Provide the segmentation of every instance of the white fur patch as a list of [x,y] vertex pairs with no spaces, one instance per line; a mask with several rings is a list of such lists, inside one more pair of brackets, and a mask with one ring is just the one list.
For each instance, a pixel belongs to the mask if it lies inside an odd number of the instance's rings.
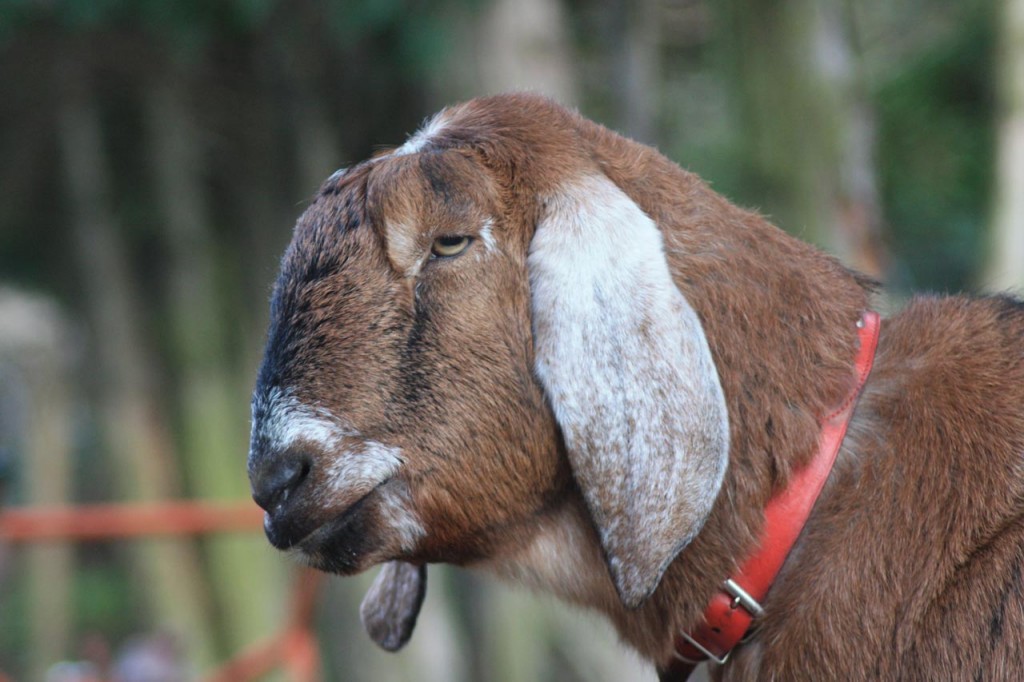
[[719,491],[728,458],[728,418],[720,382],[698,316],[671,279],[659,229],[622,190],[604,176],[586,176],[546,201],[545,214],[531,244],[529,258],[537,373],[547,392],[567,443],[569,457],[608,556],[609,567],[625,602],[636,605],[653,590],[666,566],[701,527]]
[[302,404],[290,393],[275,387],[265,395],[259,397],[253,406],[253,443],[259,437],[263,438],[271,451],[283,451],[299,439],[311,442],[326,450],[330,450],[338,446],[344,438],[357,435],[353,430],[344,428],[327,410]]
[[402,464],[400,448],[387,446],[376,441],[362,438],[357,431],[344,425],[326,409],[303,404],[286,391],[274,388],[262,399],[263,403],[254,403],[254,415],[262,415],[261,419],[253,419],[253,443],[261,438],[271,452],[283,452],[298,442],[311,443],[323,451],[329,459],[323,473],[325,485],[322,494],[331,495],[365,492],[394,475]]
[[343,493],[355,489],[362,490],[371,488],[394,475],[402,464],[399,448],[386,446],[374,440],[366,440],[335,455],[325,471],[325,482],[334,492]]
[[379,507],[380,518],[384,525],[391,530],[395,531],[399,540],[399,546],[402,552],[412,552],[420,541],[426,534],[420,518],[413,509],[412,501],[406,489],[398,487],[387,486],[381,489],[381,503]]
[[390,156],[402,156],[416,153],[422,150],[430,141],[432,137],[440,132],[444,128],[447,123],[447,111],[441,111],[428,121],[401,146],[394,150]]
[[494,252],[497,248],[497,244],[492,232],[493,228],[493,220],[489,218],[484,222],[479,229],[478,234],[487,252]]

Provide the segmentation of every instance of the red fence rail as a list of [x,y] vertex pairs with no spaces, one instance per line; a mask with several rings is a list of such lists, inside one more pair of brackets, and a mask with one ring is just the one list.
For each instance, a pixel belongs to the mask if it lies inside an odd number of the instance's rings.
[[206,502],[177,501],[173,502],[127,504],[102,504],[75,506],[8,508],[0,512],[0,539],[15,543],[55,541],[95,541],[165,535],[189,535],[222,532],[254,531],[262,528],[263,512],[252,503],[223,504]]

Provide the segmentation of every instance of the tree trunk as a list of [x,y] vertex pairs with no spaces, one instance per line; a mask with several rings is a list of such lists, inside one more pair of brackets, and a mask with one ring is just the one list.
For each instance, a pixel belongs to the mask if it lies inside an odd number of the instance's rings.
[[[175,498],[181,493],[168,427],[155,398],[154,361],[144,350],[138,304],[133,295],[135,284],[129,274],[122,240],[115,227],[115,220],[110,203],[112,190],[99,117],[81,60],[70,54],[61,64],[62,99],[58,104],[59,143],[68,195],[75,254],[82,272],[88,315],[93,334],[98,388],[98,416],[108,449],[120,478],[115,482],[121,499],[148,500]],[[195,543],[182,539],[154,539],[139,544],[137,555],[141,588],[150,600],[153,622],[170,631],[181,641],[191,661],[203,666],[213,661],[213,635]]]
[[283,88],[278,75],[281,57],[276,55],[268,37],[253,53],[250,67],[257,85],[228,106],[237,110],[238,147],[233,150],[238,157],[227,181],[232,207],[245,229],[235,241],[248,257],[234,274],[242,284],[243,300],[237,308],[246,312],[242,337],[244,365],[249,371],[242,384],[251,392],[263,348],[268,321],[270,289],[282,254],[290,238],[293,226],[303,207],[302,201],[313,196],[324,176],[310,185],[298,186],[298,178],[282,169],[291,161],[290,150],[266,132],[279,130]]
[[[181,423],[182,460],[188,473],[190,491],[199,498],[232,501],[245,500],[250,496],[244,465],[248,443],[248,393],[239,389],[228,353],[228,307],[218,277],[218,260],[204,199],[202,155],[187,102],[188,93],[179,80],[161,79],[146,92],[146,117],[157,204],[160,209],[167,252],[168,289],[174,364],[178,386],[177,404]],[[209,556],[209,569],[229,651],[234,651],[269,635],[279,624],[282,611],[284,575],[281,562],[269,550],[261,535],[225,535],[208,538],[204,544]]]
[[610,5],[610,12],[613,24],[610,28],[618,48],[612,54],[614,61],[609,67],[615,78],[613,87],[617,120],[615,127],[628,136],[646,144],[656,144],[656,121],[660,94],[662,90],[660,80],[660,34],[659,9],[656,0],[617,0]]
[[886,268],[886,257],[880,240],[881,216],[874,165],[874,120],[860,77],[858,62],[849,42],[851,20],[844,0],[734,0],[729,24],[734,32],[736,75],[749,146],[754,162],[755,181],[760,185],[757,201],[780,226],[820,245],[863,272],[879,277]]
[[991,253],[985,284],[995,290],[1015,290],[1018,295],[1024,294],[1024,0],[1002,0],[1000,24],[1001,35],[997,55],[999,110],[997,134],[997,157],[996,184],[991,235]]
[[449,65],[442,71],[454,77],[436,81],[435,87],[442,100],[459,99],[504,92],[526,90],[546,95],[568,106],[577,105],[579,97],[565,10],[560,0],[495,0],[482,8],[475,21],[466,21],[466,16],[461,12],[449,17],[458,35]]
[[[0,290],[0,360],[0,392],[16,391],[16,396],[0,396],[15,403],[14,417],[19,423],[11,425],[9,416],[0,423],[0,437],[4,436],[5,426],[18,430],[26,502],[31,505],[64,505],[71,501],[72,402],[71,361],[68,332],[63,316],[49,301],[6,290]],[[26,574],[29,584],[29,624],[31,649],[28,664],[28,679],[44,679],[47,667],[71,654],[70,633],[72,606],[71,594],[73,559],[72,547],[68,543],[56,542],[29,546],[26,550]]]

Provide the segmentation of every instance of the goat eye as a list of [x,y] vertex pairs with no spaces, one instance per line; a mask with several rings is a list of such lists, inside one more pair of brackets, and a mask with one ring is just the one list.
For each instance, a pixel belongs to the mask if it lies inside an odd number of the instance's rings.
[[431,253],[436,257],[451,257],[461,254],[470,244],[472,238],[465,236],[441,236],[434,240],[431,247]]

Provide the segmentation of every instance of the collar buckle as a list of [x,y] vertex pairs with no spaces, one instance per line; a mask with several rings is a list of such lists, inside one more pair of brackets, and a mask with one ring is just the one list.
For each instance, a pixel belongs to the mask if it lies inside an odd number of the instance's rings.
[[[732,609],[743,608],[752,618],[756,619],[764,614],[764,610],[760,603],[735,581],[727,578],[723,583],[722,588],[724,593],[733,598],[728,606]],[[720,665],[724,664],[728,659],[731,653],[731,649],[720,655],[714,652],[689,633],[685,632],[679,632],[680,637],[709,660]],[[677,650],[674,654],[676,658],[688,664],[696,665],[700,661],[694,661],[682,655]]]
[[723,590],[734,598],[729,606],[733,609],[742,607],[753,618],[758,618],[764,614],[764,610],[760,603],[732,579],[726,579],[723,584]]

